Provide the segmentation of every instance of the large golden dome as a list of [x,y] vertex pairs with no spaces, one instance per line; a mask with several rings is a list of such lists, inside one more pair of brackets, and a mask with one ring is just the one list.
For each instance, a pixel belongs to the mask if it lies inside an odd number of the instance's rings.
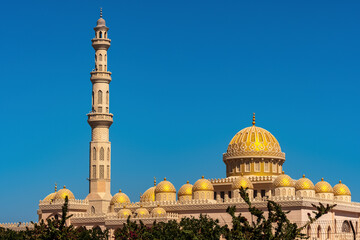
[[318,193],[333,193],[333,190],[331,186],[328,182],[324,181],[323,177],[320,182],[318,182],[315,186],[315,192]]
[[60,190],[55,194],[54,199],[65,199],[67,195],[68,199],[68,200],[72,200],[75,199],[74,195],[68,188],[67,190],[65,185],[63,188],[63,189]]
[[209,180],[203,178],[205,177],[203,175],[202,178],[196,181],[194,185],[193,186],[192,190],[193,192],[200,191],[214,191],[214,188],[212,184]]
[[274,136],[268,131],[262,128],[255,126],[255,115],[253,121],[253,126],[245,128],[240,131],[233,137],[228,146],[227,152],[223,155],[226,157],[252,157],[250,156],[259,157],[273,157],[283,159],[285,159],[285,153],[281,152],[281,148],[278,142]]
[[237,177],[234,181],[232,185],[232,189],[234,190],[235,189],[241,189],[239,188],[243,187],[243,189],[249,188],[247,189],[252,189],[254,188],[253,185],[249,179],[245,177],[241,176],[239,177]]
[[113,205],[117,203],[130,203],[130,199],[129,198],[126,194],[121,192],[121,190],[119,190],[119,192],[115,194],[112,198],[110,202],[110,205]]
[[351,193],[348,187],[340,181],[338,181],[340,182],[333,187],[333,191],[335,196],[343,195],[347,196],[351,196]]
[[285,174],[284,173],[283,171],[282,175],[278,176],[274,181],[273,184],[275,188],[282,187],[294,187],[294,183],[293,179],[289,176]]
[[165,177],[164,179],[165,180],[161,182],[156,186],[155,190],[155,194],[160,193],[176,193],[176,190],[174,186],[171,182],[167,181]]
[[52,193],[51,193],[44,198],[43,201],[51,202],[54,198],[56,194],[56,192]]
[[305,175],[303,175],[303,177],[295,182],[295,189],[298,190],[315,190],[314,183],[313,185],[312,181],[305,177]]
[[190,182],[188,180],[187,183],[182,186],[179,190],[178,193],[178,197],[188,195],[192,196],[192,191],[193,185],[188,183]]
[[155,190],[156,186],[152,187],[147,190],[142,194],[140,198],[140,202],[154,202],[155,200]]

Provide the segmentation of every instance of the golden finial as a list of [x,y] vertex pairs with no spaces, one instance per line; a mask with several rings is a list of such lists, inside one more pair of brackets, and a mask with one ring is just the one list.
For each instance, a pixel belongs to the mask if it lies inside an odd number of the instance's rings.
[[188,184],[189,184],[189,181],[185,182]]
[[157,204],[157,207],[160,207],[160,204]]
[[55,183],[55,192],[57,192],[57,183]]
[[342,183],[340,179],[339,181],[340,185]]
[[202,176],[202,179],[204,179],[204,176]]
[[119,191],[120,194],[122,192],[120,188]]
[[255,123],[255,113],[253,113],[253,119],[252,124],[254,127]]
[[66,186],[64,184],[63,188],[66,189]]
[[324,181],[324,178],[321,178],[321,181]]
[[100,18],[102,18],[102,8],[100,8]]
[[285,174],[284,170],[283,172],[282,170],[282,174]]
[[304,173],[302,177],[305,178],[305,174]]
[[164,177],[164,181],[167,181],[166,177]]
[[241,173],[241,176],[244,176],[244,173]]
[[154,186],[156,186],[156,177],[154,177]]

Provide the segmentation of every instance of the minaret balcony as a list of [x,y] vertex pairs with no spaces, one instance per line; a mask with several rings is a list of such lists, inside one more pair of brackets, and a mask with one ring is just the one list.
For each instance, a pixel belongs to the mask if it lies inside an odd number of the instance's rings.
[[92,41],[92,45],[95,50],[107,50],[110,46],[111,40],[107,38],[94,38],[90,41]]
[[90,126],[101,126],[99,125],[111,126],[111,125],[113,122],[113,114],[109,113],[100,113],[92,112],[87,114],[88,118],[88,122]]
[[101,82],[110,83],[111,81],[111,72],[107,71],[95,71],[95,70],[90,73],[91,74],[91,78],[90,79],[92,83],[97,82]]

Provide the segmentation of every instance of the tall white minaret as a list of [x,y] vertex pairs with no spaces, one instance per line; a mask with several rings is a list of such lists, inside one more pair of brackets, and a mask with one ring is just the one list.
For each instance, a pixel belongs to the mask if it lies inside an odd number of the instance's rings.
[[87,114],[88,118],[88,122],[92,129],[92,135],[90,145],[89,174],[89,195],[85,198],[89,200],[90,208],[89,210],[93,213],[104,213],[108,211],[109,204],[112,197],[110,190],[111,176],[111,144],[109,140],[109,129],[113,122],[113,114],[109,114],[109,84],[111,81],[111,72],[107,71],[107,51],[110,46],[111,41],[108,37],[108,27],[106,27],[105,21],[102,17],[102,10],[100,10],[100,17],[97,21],[97,26],[94,28],[95,32],[95,36],[92,40],[92,45],[95,50],[95,69],[91,72],[92,92],[92,109],[91,113]]

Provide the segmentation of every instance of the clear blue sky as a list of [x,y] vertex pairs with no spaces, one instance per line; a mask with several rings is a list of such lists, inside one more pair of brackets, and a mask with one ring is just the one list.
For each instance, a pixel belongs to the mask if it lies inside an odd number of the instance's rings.
[[0,207],[0,222],[8,222],[37,220],[38,201],[53,191],[55,181],[60,186],[66,184],[79,200],[85,198],[88,192],[88,160],[90,133],[86,115],[91,109],[91,85],[89,72],[94,68],[94,54],[90,40],[94,36],[93,29],[102,6],[112,42],[108,55],[109,70],[113,72],[110,93],[110,109],[115,118],[110,133],[112,145],[112,194],[121,188],[134,201],[138,201],[140,193],[152,186],[154,175],[160,180],[165,176],[178,188],[188,180],[192,183],[203,175],[207,178],[225,177],[225,166],[221,158],[231,138],[241,129],[251,125],[252,112],[256,112],[257,125],[274,133],[286,155],[285,172],[297,180],[305,173],[315,184],[322,176],[334,186],[340,179],[352,190],[353,200],[360,201],[359,176],[360,115],[359,110],[360,1],[217,1],[213,0],[185,1],[22,1],[4,1],[0,18],[2,23],[1,85],[0,103],[2,108],[0,143],[1,160],[0,175],[1,188]]

